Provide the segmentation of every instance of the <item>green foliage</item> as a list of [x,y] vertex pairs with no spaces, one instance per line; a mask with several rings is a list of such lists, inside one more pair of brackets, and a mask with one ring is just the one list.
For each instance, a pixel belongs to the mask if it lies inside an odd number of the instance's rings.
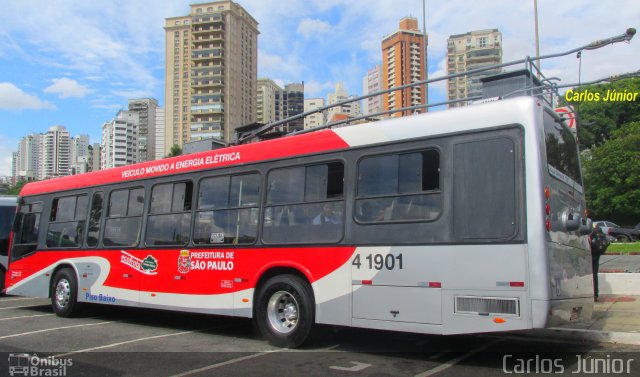
[[170,148],[170,152],[169,155],[166,157],[173,157],[182,155],[183,152],[181,147],[179,145],[175,144]]
[[632,243],[611,243],[607,249],[607,253],[619,253],[624,254],[628,253],[633,252],[635,253],[640,252],[640,242],[636,242]]
[[15,186],[10,187],[8,191],[7,190],[7,195],[19,195],[20,192],[26,183],[29,183],[25,180],[21,180],[17,182]]
[[618,129],[611,131],[610,139],[591,150],[591,159],[584,161],[587,202],[593,218],[612,220],[622,225],[636,224],[640,219],[640,121],[624,124]]
[[609,102],[603,100],[609,91],[614,91],[618,93],[624,93],[625,91],[633,93],[640,93],[640,78],[632,78],[614,82],[609,84],[597,85],[582,87],[573,91],[574,95],[578,93],[586,92],[591,93],[595,96],[597,94],[600,100],[596,101],[569,101],[578,112],[579,119],[578,130],[581,149],[591,148],[600,146],[612,137],[613,132],[626,123],[640,121],[640,101]]

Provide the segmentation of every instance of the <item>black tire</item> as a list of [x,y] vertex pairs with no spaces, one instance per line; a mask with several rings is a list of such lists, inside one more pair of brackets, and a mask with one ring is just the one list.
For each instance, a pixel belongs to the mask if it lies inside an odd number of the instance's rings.
[[630,238],[628,236],[624,235],[618,235],[616,238],[618,242],[624,243],[629,242],[630,242]]
[[74,271],[68,268],[64,268],[56,272],[52,281],[51,289],[50,293],[52,306],[54,312],[57,316],[67,318],[77,315],[79,310],[79,305],[77,301],[78,289],[77,279]]
[[259,288],[255,309],[255,318],[257,326],[264,337],[274,346],[288,348],[296,348],[303,344],[310,336],[315,320],[315,306],[312,289],[304,279],[294,275],[279,275],[269,279]]

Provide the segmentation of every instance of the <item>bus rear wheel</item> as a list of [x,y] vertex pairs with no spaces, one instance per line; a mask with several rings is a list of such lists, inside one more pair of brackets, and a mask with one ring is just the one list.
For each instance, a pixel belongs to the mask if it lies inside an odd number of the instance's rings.
[[279,347],[296,348],[303,344],[309,338],[314,322],[314,304],[313,295],[310,285],[300,277],[293,275],[279,275],[269,279],[260,288],[257,296],[256,307],[256,317],[257,326],[264,337],[272,344]]
[[78,313],[78,301],[77,303],[78,288],[77,279],[74,272],[70,269],[66,268],[58,271],[52,280],[51,291],[51,297],[52,307],[55,314],[61,317],[72,317]]

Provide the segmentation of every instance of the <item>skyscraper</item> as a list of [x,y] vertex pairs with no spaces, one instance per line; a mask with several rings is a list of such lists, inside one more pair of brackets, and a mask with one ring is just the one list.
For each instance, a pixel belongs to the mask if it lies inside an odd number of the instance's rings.
[[[315,127],[324,125],[326,122],[326,109],[325,111],[312,114],[308,115],[304,118],[304,129],[314,128]],[[323,98],[310,98],[304,100],[304,112],[307,112],[318,109],[325,106],[325,102]]]
[[137,163],[138,153],[138,135],[139,113],[127,111],[120,111],[112,121],[104,123],[102,127],[102,141],[100,147],[100,169],[104,169],[123,166],[131,164]]
[[[488,29],[484,30],[473,31],[463,34],[451,35],[448,40],[447,65],[447,74],[451,74],[463,72],[483,67],[502,63],[502,36],[498,29]],[[448,96],[448,100],[462,99],[475,96],[480,96],[482,92],[480,79],[484,77],[493,75],[499,73],[501,69],[494,69],[467,76],[462,76],[448,80],[447,88]],[[461,102],[449,105],[451,107],[464,106],[467,102]]]
[[164,144],[157,146],[157,122],[162,118],[157,115],[160,108],[156,99],[152,98],[144,98],[140,99],[130,99],[128,102],[128,111],[138,113],[139,117],[138,134],[138,155],[137,162],[151,161],[156,159],[156,148],[160,148],[164,153]]
[[257,110],[256,98],[257,84],[257,47],[258,23],[244,8],[232,1],[219,1],[192,5],[187,16],[167,18],[165,24],[166,40],[165,99],[165,155],[173,145],[213,137],[231,141],[235,128],[255,122]]
[[257,122],[265,124],[272,123],[277,119],[276,102],[275,100],[276,92],[282,91],[282,88],[269,78],[259,78],[257,84]]
[[[286,84],[284,89],[276,92],[275,95],[276,120],[282,120],[302,113],[304,109],[304,83],[289,83],[291,84]],[[293,131],[302,130],[304,127],[304,122],[302,118],[299,118],[283,125],[284,132],[288,133]]]
[[64,126],[54,126],[49,128],[47,132],[42,135],[42,158],[41,158],[43,170],[41,172],[39,179],[47,179],[62,176],[70,175],[71,156],[70,145],[70,134]]
[[[369,70],[363,79],[363,93],[364,95],[376,92],[382,90],[381,67],[376,65],[373,69]],[[363,115],[375,114],[383,111],[383,95],[378,95],[376,96],[370,97],[363,100],[363,105],[362,109]]]
[[[406,17],[400,20],[399,29],[393,33],[383,38],[382,45],[382,90],[419,81],[425,80],[425,64],[424,60],[425,36],[419,29],[417,19],[412,17]],[[385,111],[419,105],[425,103],[425,91],[424,84],[385,94],[383,100],[383,107]],[[396,117],[410,115],[416,112],[425,112],[424,108],[419,110],[407,110],[390,114]]]
[[[337,115],[345,115],[349,117],[356,117],[361,115],[360,101],[356,101],[341,105],[332,107],[327,110],[327,122],[332,122]],[[354,95],[349,95],[347,91],[344,87],[344,82],[338,82],[335,87],[335,92],[327,94],[327,104],[331,105],[357,97]]]

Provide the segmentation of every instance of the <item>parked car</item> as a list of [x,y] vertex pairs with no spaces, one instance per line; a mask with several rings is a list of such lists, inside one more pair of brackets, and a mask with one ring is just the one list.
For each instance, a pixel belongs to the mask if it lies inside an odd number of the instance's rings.
[[595,221],[594,226],[600,227],[604,234],[605,233],[615,238],[619,242],[626,242],[635,241],[640,239],[640,229],[638,229],[639,223],[634,230],[634,228],[627,228],[621,227],[614,223],[607,221]]

